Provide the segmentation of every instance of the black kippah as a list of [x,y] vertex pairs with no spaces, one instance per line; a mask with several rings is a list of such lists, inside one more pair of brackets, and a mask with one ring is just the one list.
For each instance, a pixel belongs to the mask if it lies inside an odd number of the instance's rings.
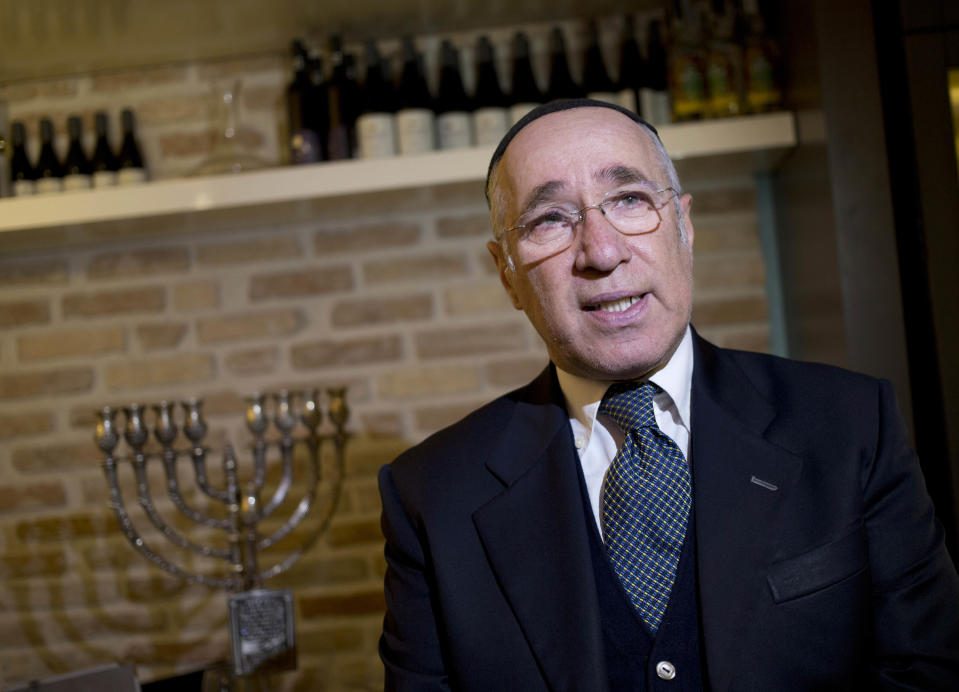
[[512,126],[500,141],[490,160],[486,180],[486,188],[487,201],[489,201],[488,191],[490,177],[494,168],[504,154],[507,147],[519,132],[530,123],[539,118],[555,112],[584,107],[599,107],[612,109],[621,113],[650,131],[659,140],[658,130],[631,110],[609,102],[586,98],[577,98],[575,99],[559,99],[537,106],[529,112]]

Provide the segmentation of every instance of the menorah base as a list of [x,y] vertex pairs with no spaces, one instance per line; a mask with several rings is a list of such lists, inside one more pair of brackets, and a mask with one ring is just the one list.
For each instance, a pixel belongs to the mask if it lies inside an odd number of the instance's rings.
[[241,677],[270,672],[296,669],[296,650],[293,599],[291,590],[254,589],[229,595],[228,605],[233,672]]

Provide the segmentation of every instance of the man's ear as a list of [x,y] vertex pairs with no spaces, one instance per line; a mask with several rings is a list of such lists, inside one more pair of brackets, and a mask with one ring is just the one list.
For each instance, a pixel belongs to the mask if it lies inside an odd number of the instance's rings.
[[488,241],[487,247],[497,267],[501,281],[515,308],[519,310],[524,309],[513,286],[513,280],[515,276],[515,268],[511,260],[506,254],[500,244],[494,241]]
[[686,193],[681,196],[680,201],[683,215],[687,246],[692,252],[694,237],[694,229],[690,213],[692,201],[692,194]]

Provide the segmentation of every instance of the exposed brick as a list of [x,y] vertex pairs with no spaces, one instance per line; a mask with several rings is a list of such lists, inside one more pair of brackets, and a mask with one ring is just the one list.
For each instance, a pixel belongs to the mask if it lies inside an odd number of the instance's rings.
[[241,313],[202,319],[197,322],[197,332],[200,343],[210,343],[289,335],[298,332],[304,324],[304,316],[298,308]]
[[352,271],[347,265],[327,268],[314,268],[306,270],[279,272],[259,275],[251,277],[249,294],[252,301],[257,301],[280,298],[306,297],[347,290],[353,287]]
[[376,438],[363,435],[353,438],[348,447],[346,458],[346,474],[349,479],[359,478],[365,480],[375,478],[377,473],[382,466],[392,461],[409,447],[410,443],[406,440],[394,438]]
[[198,383],[212,380],[215,375],[213,357],[199,353],[178,355],[174,357],[125,361],[109,365],[106,369],[106,383],[108,388],[114,390],[137,389],[161,385],[194,383]]
[[313,342],[297,345],[291,348],[291,362],[295,369],[307,369],[364,364],[398,360],[402,355],[402,341],[396,334],[339,341],[325,341]]
[[767,319],[767,304],[764,296],[747,296],[745,297],[733,297],[716,300],[705,300],[694,303],[692,320],[693,324],[707,326],[729,323],[761,321]]
[[292,570],[281,577],[283,587],[287,588],[302,587],[314,587],[318,584],[328,585],[339,584],[347,584],[365,580],[370,577],[370,570],[366,559],[358,556],[326,557],[320,559],[310,558],[311,553],[307,553],[302,560],[298,562]]
[[[67,560],[62,550],[38,550],[20,553],[16,552],[6,552],[0,555],[0,581],[40,577],[50,575],[63,575],[67,570]],[[0,505],[0,512],[6,511],[5,505]],[[0,498],[4,493],[0,489]]]
[[58,481],[50,481],[46,482],[17,485],[0,485],[0,514],[13,514],[31,510],[56,508],[64,506],[66,502],[66,496],[62,484]]
[[489,236],[492,240],[490,221],[488,214],[477,214],[463,217],[446,217],[438,219],[436,223],[437,233],[442,238],[481,237]]
[[763,287],[765,280],[765,266],[761,256],[757,253],[738,253],[734,254],[712,255],[701,256],[696,260],[694,269],[695,291],[708,291],[716,289],[749,287],[747,286]]
[[44,613],[32,612],[27,619],[23,615],[0,617],[0,638],[6,650],[15,647],[31,647],[42,639],[44,647],[70,641],[76,632],[82,632],[84,641],[89,642],[121,634],[142,633],[153,633],[164,627],[167,621],[167,614],[157,609],[147,609],[142,606],[132,606],[121,604],[110,604],[108,613],[96,608],[71,610],[67,613]]
[[91,425],[90,436],[81,442],[47,444],[40,446],[22,447],[14,449],[11,455],[11,463],[20,473],[29,474],[71,471],[87,469],[98,469],[102,456],[93,440]]
[[756,207],[755,189],[751,187],[704,190],[692,190],[693,198],[692,211],[694,222],[696,214],[726,213],[740,211],[754,211]]
[[52,411],[32,411],[0,414],[0,440],[19,436],[34,435],[51,431],[54,423],[54,416]]
[[183,272],[189,270],[189,254],[187,249],[182,247],[166,247],[104,253],[96,256],[91,261],[87,270],[87,276],[94,279],[113,278],[124,278]]
[[67,283],[69,275],[67,263],[63,259],[37,262],[6,262],[0,265],[0,287],[10,287],[24,285],[59,285]]
[[719,217],[702,221],[695,220],[694,248],[697,255],[697,261],[703,254],[715,251],[754,249],[759,247],[757,224],[755,216],[745,217],[732,216],[732,218],[726,217]]
[[55,370],[35,372],[0,375],[0,399],[10,399],[34,396],[78,393],[88,391],[92,386],[94,379],[94,374],[92,368],[81,367],[77,368],[64,368]]
[[419,240],[421,231],[419,225],[408,223],[383,223],[363,226],[319,230],[314,237],[314,250],[316,255],[323,257],[333,254],[346,252],[353,253],[365,251],[376,251],[390,247],[411,246]]
[[398,437],[402,435],[404,431],[402,418],[397,412],[373,412],[363,411],[360,415],[362,429],[369,435],[383,437]]
[[308,651],[312,654],[330,654],[345,651],[362,649],[365,639],[363,630],[356,627],[342,626],[338,627],[329,627],[319,630],[297,631],[297,646],[300,651]]
[[283,235],[269,234],[250,239],[238,240],[227,242],[207,243],[198,245],[196,249],[197,263],[203,265],[225,265],[296,258],[302,255],[297,236],[291,234]]
[[181,125],[186,121],[204,121],[208,115],[209,105],[203,98],[185,98],[181,95],[171,97],[150,99],[142,101],[137,105],[136,112],[138,124],[147,126],[169,124],[177,124]]
[[736,328],[731,330],[720,328],[721,333],[714,333],[708,332],[708,339],[724,347],[729,348],[769,353],[771,348],[769,328],[765,324],[759,327]]
[[[382,509],[382,504],[378,486],[376,480],[372,479],[367,484],[362,485],[358,482],[353,483],[351,490],[354,506],[359,513],[374,513],[378,516]],[[383,540],[382,534],[379,540]]]
[[49,300],[23,300],[4,302],[0,303],[0,328],[4,329],[35,324],[45,324],[50,322],[51,316]]
[[264,111],[273,112],[284,100],[285,91],[282,87],[278,86],[258,86],[244,89],[242,96],[242,102],[244,107],[251,111]]
[[275,370],[279,359],[278,349],[274,347],[264,347],[233,352],[225,356],[224,361],[227,370],[234,374],[243,375],[269,373]]
[[381,589],[338,595],[300,595],[300,612],[304,618],[309,618],[326,615],[352,615],[375,614],[383,612],[385,608],[384,594]]
[[450,286],[444,290],[444,304],[447,314],[454,316],[479,314],[494,312],[511,312],[515,310],[499,279],[492,279],[484,282]]
[[481,354],[518,349],[522,349],[526,343],[525,325],[507,323],[476,326],[423,330],[415,335],[416,353],[421,358],[433,358]]
[[218,308],[220,304],[219,287],[215,281],[195,281],[193,282],[179,284],[173,287],[173,304],[175,309],[180,312],[191,312]]
[[126,345],[125,330],[122,326],[108,327],[61,329],[30,334],[17,337],[18,359],[23,362],[67,357],[94,356],[125,351]]
[[231,391],[220,391],[218,392],[208,393],[203,396],[203,412],[208,416],[229,415],[244,414],[246,409],[245,403],[242,397],[236,393]]
[[144,324],[137,326],[136,332],[139,343],[144,350],[151,350],[171,348],[179,345],[187,331],[187,325],[183,323],[159,323],[155,324]]
[[327,540],[332,547],[345,547],[366,544],[380,544],[384,541],[380,526],[379,519],[337,523],[330,526],[327,536]]
[[403,281],[422,281],[428,279],[463,277],[469,273],[469,265],[465,255],[458,253],[434,253],[434,254],[392,258],[387,260],[378,260],[364,263],[362,269],[365,282],[372,285]]
[[148,641],[133,641],[116,654],[118,659],[128,661],[135,664],[165,662],[184,664],[204,664],[224,658],[227,653],[226,628],[218,635],[221,641],[210,641],[208,636],[201,636],[195,639],[153,637]]
[[528,382],[538,375],[548,362],[547,355],[538,356],[525,356],[492,362],[486,365],[487,378],[490,384],[499,387],[516,387]]
[[86,317],[116,314],[162,311],[165,305],[165,290],[161,287],[146,287],[142,288],[132,288],[86,293],[73,293],[65,295],[62,300],[62,309],[65,317]]
[[333,306],[331,321],[334,327],[382,324],[404,321],[425,319],[432,316],[432,300],[429,294],[418,294],[407,296],[343,300]]
[[377,385],[382,395],[389,399],[399,399],[459,393],[477,390],[480,385],[476,367],[458,366],[442,366],[419,368],[407,368],[382,375],[377,380]]
[[436,431],[455,423],[480,406],[484,401],[476,401],[471,403],[428,407],[416,410],[414,415],[415,425],[417,429],[425,431]]
[[91,90],[96,91],[125,91],[133,87],[144,86],[155,86],[185,81],[186,77],[186,68],[179,66],[119,72],[111,72],[93,75],[91,79]]
[[96,513],[84,513],[40,518],[32,520],[21,521],[16,524],[16,533],[19,539],[28,542],[39,542],[60,541],[99,536],[117,530],[116,520],[112,513],[103,511]]
[[[162,157],[188,157],[192,158],[200,154],[211,152],[216,134],[213,130],[204,130],[197,132],[179,132],[158,136],[159,149]],[[264,137],[261,133],[247,125],[238,129],[235,134],[234,139],[241,149],[254,150],[263,145]]]
[[285,63],[279,56],[271,54],[253,57],[235,58],[198,63],[196,67],[197,78],[202,81],[215,80],[232,77],[249,77],[251,73],[264,72],[284,74],[286,67]]

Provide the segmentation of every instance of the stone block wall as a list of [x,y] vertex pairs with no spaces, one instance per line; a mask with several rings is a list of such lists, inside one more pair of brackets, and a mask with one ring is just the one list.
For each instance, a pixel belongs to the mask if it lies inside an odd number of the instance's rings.
[[[134,662],[142,681],[200,667],[226,656],[225,599],[218,591],[184,584],[147,564],[124,540],[109,509],[99,455],[92,441],[96,407],[203,396],[213,448],[232,438],[245,459],[242,396],[254,391],[347,385],[352,412],[343,499],[327,533],[305,558],[275,583],[296,590],[300,671],[282,677],[286,689],[371,690],[383,687],[376,647],[382,616],[383,555],[375,471],[403,449],[498,394],[526,382],[547,363],[544,349],[523,315],[509,305],[484,246],[489,232],[481,186],[477,183],[342,198],[314,204],[309,218],[270,218],[268,209],[228,229],[185,235],[172,228],[167,235],[0,255],[0,677],[9,684],[120,660]],[[752,181],[739,178],[691,182],[696,249],[694,322],[704,335],[723,345],[766,350],[769,331]],[[121,97],[140,114],[144,146],[156,172],[174,176],[198,162],[199,134],[209,130],[202,117],[192,121],[203,65],[6,87],[13,118],[92,111]],[[251,115],[264,103],[258,151],[278,159],[274,118],[283,80],[282,66],[248,62],[216,69],[252,73],[245,96]],[[159,545],[160,537],[133,511],[151,544]],[[132,490],[129,468],[124,468],[124,487]]]

